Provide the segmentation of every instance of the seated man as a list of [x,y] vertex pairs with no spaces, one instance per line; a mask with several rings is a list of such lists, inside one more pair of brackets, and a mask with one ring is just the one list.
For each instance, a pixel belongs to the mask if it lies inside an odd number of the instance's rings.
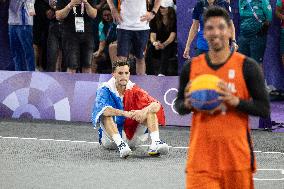
[[131,148],[148,139],[148,132],[149,130],[152,142],[149,148],[148,155],[164,155],[168,153],[169,149],[168,145],[160,140],[158,124],[165,125],[165,118],[163,109],[160,103],[143,90],[129,80],[130,74],[130,67],[128,61],[117,61],[113,63],[113,76],[109,81],[102,84],[97,91],[96,99],[93,113],[92,114],[92,118],[94,126],[98,125],[100,126],[99,133],[99,138],[100,144],[109,149],[114,149],[119,148],[120,156],[125,158],[131,154]]

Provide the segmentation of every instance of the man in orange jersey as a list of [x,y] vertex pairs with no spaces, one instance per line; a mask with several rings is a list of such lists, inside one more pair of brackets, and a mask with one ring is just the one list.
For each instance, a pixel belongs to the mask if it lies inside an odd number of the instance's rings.
[[[248,115],[252,115],[264,117],[268,117],[270,110],[268,95],[265,89],[263,73],[255,61],[239,53],[230,51],[229,42],[232,32],[229,15],[223,8],[213,7],[208,9],[204,15],[204,35],[209,45],[209,52],[194,58],[188,63],[184,65],[180,78],[180,83],[179,90],[175,104],[175,108],[181,115],[193,112],[191,132],[188,157],[186,168],[186,188],[190,189],[194,188],[201,189],[250,189],[254,188],[252,174],[255,170],[255,159],[252,147],[248,119]],[[186,89],[191,80],[202,74],[212,74],[217,76],[223,80],[219,84],[222,103],[226,108],[225,114],[221,112],[221,107],[209,112],[194,110],[189,99],[189,94]]]

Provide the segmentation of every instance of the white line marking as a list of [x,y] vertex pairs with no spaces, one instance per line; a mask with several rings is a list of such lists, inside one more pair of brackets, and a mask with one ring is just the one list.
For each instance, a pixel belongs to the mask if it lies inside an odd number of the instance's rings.
[[279,181],[284,180],[284,178],[274,179],[263,179],[257,178],[253,178],[253,180],[262,181]]
[[70,142],[72,140],[55,140],[53,141],[62,142]]
[[21,139],[18,137],[2,137],[0,138],[9,139]]
[[256,170],[265,171],[284,171],[284,169],[258,169]]
[[54,141],[54,139],[39,139],[37,140],[46,141]]
[[[64,142],[81,143],[95,144],[99,144],[99,142],[94,142],[80,141],[64,140],[47,139],[30,138],[26,138],[14,137],[6,137],[0,136],[0,138],[7,139],[15,139],[32,140],[49,141]],[[253,151],[256,153],[274,154],[284,154],[284,153],[280,152],[267,152],[257,151]],[[169,146],[170,148],[177,149],[187,149],[190,147],[179,147]],[[151,145],[138,145],[144,147],[148,147]],[[283,171],[284,173],[284,170]]]
[[88,141],[70,141],[73,143],[86,143]]
[[278,154],[280,153],[281,155],[281,152],[262,152],[265,153]]
[[23,140],[39,140],[36,138],[20,138]]
[[99,144],[99,142],[86,142],[89,144]]

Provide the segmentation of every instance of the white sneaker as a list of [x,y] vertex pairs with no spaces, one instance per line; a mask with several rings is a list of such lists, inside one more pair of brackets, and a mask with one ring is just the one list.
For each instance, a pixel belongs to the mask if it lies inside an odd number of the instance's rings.
[[169,147],[165,142],[161,141],[157,141],[153,144],[151,144],[150,149],[149,147],[148,154],[151,156],[164,155],[168,154],[169,150]]
[[127,158],[132,152],[127,143],[126,143],[122,141],[120,145],[118,145],[118,148],[120,153],[120,157],[123,158]]

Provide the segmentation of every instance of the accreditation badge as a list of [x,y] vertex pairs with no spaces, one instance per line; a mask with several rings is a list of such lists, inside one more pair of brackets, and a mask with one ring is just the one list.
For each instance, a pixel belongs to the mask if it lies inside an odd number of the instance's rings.
[[82,17],[75,17],[75,28],[76,32],[80,32],[80,33],[84,32],[84,18]]

